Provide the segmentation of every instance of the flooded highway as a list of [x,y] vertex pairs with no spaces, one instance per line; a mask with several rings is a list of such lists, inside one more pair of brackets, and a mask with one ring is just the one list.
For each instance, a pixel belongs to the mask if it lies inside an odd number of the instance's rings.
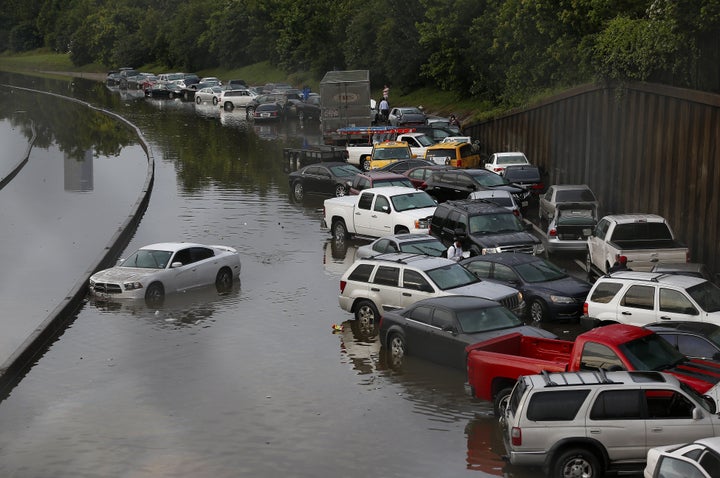
[[[228,113],[216,107],[175,100],[153,100],[108,89],[103,84],[76,78],[72,83],[0,74],[2,82],[62,93],[114,111],[136,124],[151,145],[155,160],[155,181],[148,207],[123,256],[143,245],[166,241],[187,241],[236,247],[242,259],[241,279],[229,293],[219,294],[214,287],[169,297],[161,307],[149,308],[143,303],[105,303],[87,299],[69,326],[0,403],[0,476],[22,478],[63,477],[261,477],[374,476],[396,477],[537,476],[533,471],[512,469],[502,462],[503,446],[490,404],[468,398],[463,391],[464,373],[409,357],[398,371],[388,368],[376,337],[363,335],[338,304],[339,280],[362,241],[336,245],[320,227],[323,201],[290,202],[282,159],[282,147],[321,143],[318,126],[290,121],[264,125],[248,123],[242,110]],[[21,320],[52,307],[52,297],[62,297],[88,265],[81,258],[96,258],[139,194],[146,171],[146,158],[134,139],[90,114],[86,128],[67,120],[81,115],[59,99],[44,98],[40,116],[37,96],[17,94],[11,111],[28,111],[48,141],[36,143],[27,166],[0,193],[3,245],[12,244],[14,254],[5,249],[0,277],[4,320]],[[89,155],[91,189],[71,194],[62,179],[68,176],[78,151],[95,151]],[[7,156],[21,155],[27,140],[23,121],[8,113],[2,133],[13,144]],[[28,287],[36,274],[55,278],[52,291]],[[37,199],[52,203],[53,218],[43,217]],[[555,333],[572,336],[574,329],[561,324]],[[14,253],[36,251],[19,262]],[[343,324],[343,331],[333,331],[332,324]],[[37,250],[57,256],[51,261]]]

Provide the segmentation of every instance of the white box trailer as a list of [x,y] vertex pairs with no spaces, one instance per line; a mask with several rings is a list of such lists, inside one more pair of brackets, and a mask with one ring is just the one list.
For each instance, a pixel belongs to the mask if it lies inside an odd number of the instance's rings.
[[345,70],[343,71],[328,71],[320,83],[320,90],[321,124],[326,143],[340,142],[348,137],[335,134],[339,128],[350,127],[365,127],[371,125],[374,115],[370,107],[370,82],[368,70]]

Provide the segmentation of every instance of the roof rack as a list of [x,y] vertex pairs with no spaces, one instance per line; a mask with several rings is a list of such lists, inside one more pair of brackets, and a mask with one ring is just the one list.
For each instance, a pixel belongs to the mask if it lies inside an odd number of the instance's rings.
[[558,384],[551,379],[547,370],[543,370],[542,369],[541,374],[546,384],[546,386],[557,386]]

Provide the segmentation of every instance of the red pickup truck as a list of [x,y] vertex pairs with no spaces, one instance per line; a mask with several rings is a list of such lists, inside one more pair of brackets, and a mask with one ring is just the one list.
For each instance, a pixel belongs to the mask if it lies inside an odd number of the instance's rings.
[[518,333],[514,333],[467,346],[467,374],[469,391],[474,397],[493,402],[495,414],[499,415],[516,381],[519,376],[537,374],[543,371],[554,372],[567,372],[598,369],[611,370],[650,370],[670,373],[703,395],[715,387],[710,394],[718,403],[718,387],[714,386],[720,381],[720,363],[706,360],[687,358],[659,336],[647,329],[623,324],[613,324],[607,326],[595,328],[578,336],[575,341],[524,336]]

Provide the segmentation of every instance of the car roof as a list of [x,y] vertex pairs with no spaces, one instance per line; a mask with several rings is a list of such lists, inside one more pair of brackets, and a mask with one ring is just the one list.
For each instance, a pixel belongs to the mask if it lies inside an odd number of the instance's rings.
[[144,250],[156,250],[173,251],[173,252],[190,247],[202,247],[206,248],[211,246],[209,246],[197,243],[181,242],[165,242],[161,243],[155,243],[138,248]]
[[589,186],[585,184],[561,184],[559,185],[553,185],[552,187],[556,190],[575,190],[579,189],[586,190],[584,189],[590,190]]
[[472,215],[475,214],[501,213],[512,214],[512,212],[505,208],[488,201],[467,199],[462,200],[452,200],[441,203],[438,207],[446,206],[449,208],[459,208]]
[[661,216],[653,214],[637,213],[630,213],[626,214],[622,214],[608,215],[604,217],[619,223],[649,222],[665,222],[665,219]]
[[697,277],[674,274],[668,274],[653,272],[623,271],[619,271],[604,276],[600,279],[608,279],[633,280],[669,284],[682,287],[687,288],[706,282],[706,279]]
[[402,264],[409,265],[426,270],[454,264],[456,264],[456,262],[446,258],[410,253],[386,253],[359,260],[369,262],[376,263],[380,262]]
[[544,262],[543,258],[528,254],[512,252],[503,252],[499,253],[489,254],[478,256],[476,256],[462,260],[461,263],[482,262],[489,262],[500,263],[510,265],[515,265],[536,262]]
[[648,384],[656,385],[667,383],[679,387],[680,382],[677,378],[671,375],[655,371],[604,371],[600,370],[596,371],[568,372],[546,373],[534,375],[526,375],[525,378],[530,381],[535,388],[554,390],[562,389],[563,385],[568,385],[569,390],[575,389],[574,385],[582,385],[589,386],[594,385],[605,387],[608,383],[637,384],[637,385]]
[[402,233],[388,236],[384,236],[376,239],[372,242],[376,242],[385,239],[394,239],[400,242],[409,242],[430,240],[434,240],[440,242],[436,237],[426,233]]
[[514,151],[516,152],[501,152],[493,153],[497,156],[512,156],[523,155],[524,157],[524,153],[519,151]]
[[330,167],[339,166],[353,166],[354,168],[354,165],[348,163],[343,161],[322,161],[324,162],[308,164],[302,167],[303,170],[310,167],[318,166],[322,166],[330,168]]
[[699,439],[694,442],[695,443],[702,444],[716,451],[716,452],[720,452],[720,435],[715,437],[711,437]]
[[506,190],[478,190],[473,192],[475,198],[486,198],[507,197],[513,197],[511,192]]

